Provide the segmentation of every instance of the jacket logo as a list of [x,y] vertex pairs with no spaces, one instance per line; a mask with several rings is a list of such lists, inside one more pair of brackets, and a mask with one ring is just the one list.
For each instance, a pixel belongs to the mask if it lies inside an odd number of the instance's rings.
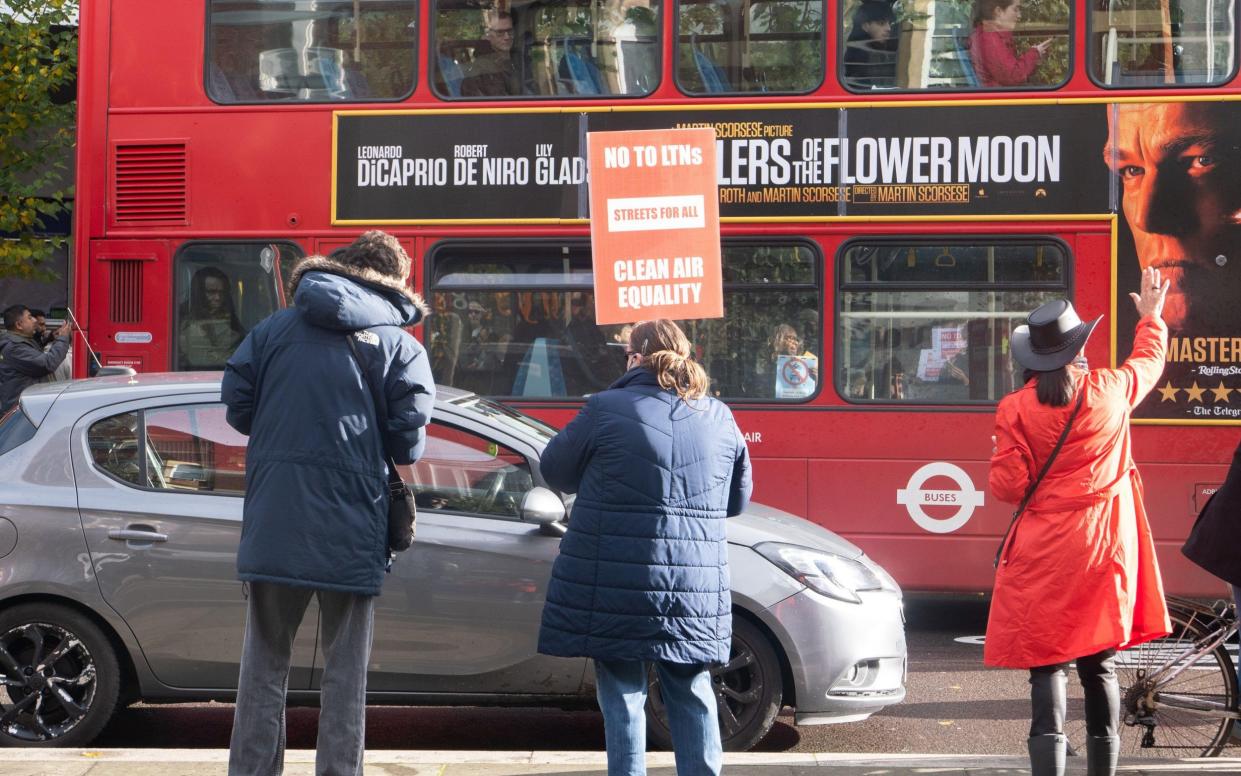
[[365,344],[374,346],[379,344],[379,339],[376,333],[365,330],[355,331],[353,336],[359,341]]

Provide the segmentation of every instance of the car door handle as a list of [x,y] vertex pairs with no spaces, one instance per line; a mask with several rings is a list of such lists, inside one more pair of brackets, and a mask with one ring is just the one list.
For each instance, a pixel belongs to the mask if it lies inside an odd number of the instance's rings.
[[141,542],[166,542],[169,537],[165,534],[149,530],[121,529],[108,530],[108,539]]

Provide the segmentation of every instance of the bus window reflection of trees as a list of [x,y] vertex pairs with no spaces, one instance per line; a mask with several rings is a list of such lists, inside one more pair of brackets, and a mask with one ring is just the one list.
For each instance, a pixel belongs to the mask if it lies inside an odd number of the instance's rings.
[[[544,97],[621,95],[640,96],[652,92],[659,83],[660,44],[659,39],[660,0],[558,0],[549,3],[496,5],[476,0],[436,0],[434,6],[433,87],[441,97],[479,99],[519,96]],[[497,42],[493,28],[511,29],[501,42],[505,79],[494,78],[497,67]]]
[[208,13],[208,41],[205,74],[207,95],[218,103],[360,101],[397,100],[413,92],[417,10],[416,0],[289,0],[280,4],[258,0],[211,0]]

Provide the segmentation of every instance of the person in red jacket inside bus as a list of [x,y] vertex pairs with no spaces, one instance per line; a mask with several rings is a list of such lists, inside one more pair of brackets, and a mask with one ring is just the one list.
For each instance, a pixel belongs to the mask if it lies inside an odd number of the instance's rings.
[[1012,355],[1025,370],[1025,385],[1004,398],[997,407],[995,449],[990,465],[990,490],[1001,501],[1026,505],[1010,527],[999,556],[984,649],[985,665],[1030,670],[1032,717],[1028,743],[1033,776],[1064,776],[1067,743],[1062,729],[1066,711],[1067,667],[1075,661],[1085,696],[1087,771],[1091,776],[1113,776],[1117,765],[1120,695],[1113,663],[1116,651],[1168,634],[1170,627],[1153,540],[1143,504],[1143,487],[1131,453],[1130,412],[1153,388],[1164,367],[1168,331],[1160,315],[1169,283],[1153,267],[1143,272],[1140,294],[1133,294],[1139,316],[1132,355],[1117,369],[1088,369],[1084,363],[1084,345],[1100,319],[1083,323],[1067,300],[1053,300],[1036,309],[1010,338]]
[[1017,56],[1012,33],[1021,18],[1022,0],[976,0],[974,16],[974,29],[969,38],[969,48],[971,60],[980,85],[986,87],[1001,87],[1018,86],[1026,84],[1051,45],[1052,39],[1046,39]]

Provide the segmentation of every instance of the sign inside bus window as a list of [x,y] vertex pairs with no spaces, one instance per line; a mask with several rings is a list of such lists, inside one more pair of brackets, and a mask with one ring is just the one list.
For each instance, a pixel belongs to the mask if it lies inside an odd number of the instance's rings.
[[592,254],[597,324],[622,324],[657,318],[688,319],[717,318],[723,315],[722,271],[714,156],[716,148],[713,130],[708,128],[590,133],[588,139],[591,209],[606,215],[591,220]]

